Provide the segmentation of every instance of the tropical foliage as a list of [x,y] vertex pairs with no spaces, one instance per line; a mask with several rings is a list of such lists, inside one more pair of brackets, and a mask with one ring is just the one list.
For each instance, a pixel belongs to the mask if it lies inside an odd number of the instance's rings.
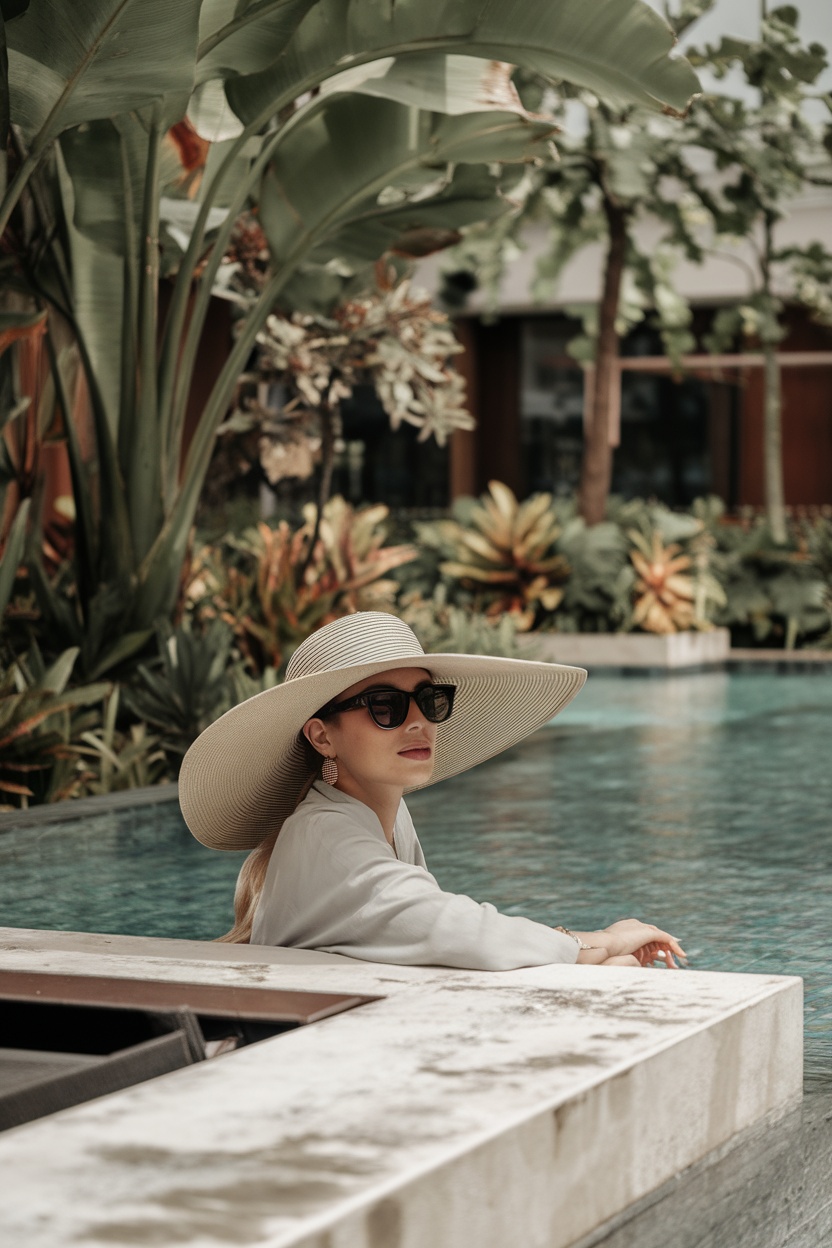
[[513,614],[518,630],[527,631],[533,627],[541,612],[553,612],[564,595],[559,583],[566,579],[568,566],[562,556],[552,553],[560,530],[552,510],[552,496],[542,493],[520,504],[510,489],[501,482],[493,481],[479,502],[464,503],[457,511],[458,518],[429,525],[416,525],[416,531],[422,544],[437,547],[445,557],[439,564],[439,572],[446,578],[459,583],[491,617]]
[[517,658],[533,658],[534,654],[528,645],[521,647],[517,639],[519,631],[517,614],[510,612],[497,616],[484,614],[471,608],[449,601],[446,585],[438,584],[429,598],[417,591],[403,592],[399,598],[396,613],[411,626],[428,653],[454,653],[492,655]]
[[[68,601],[43,568],[38,537],[29,542],[29,567],[54,632],[82,650],[79,661],[88,674],[110,671],[148,643],[156,622],[173,611],[195,510],[216,435],[253,348],[274,308],[323,314],[366,287],[380,255],[417,256],[455,240],[467,225],[504,214],[525,165],[547,149],[555,126],[522,107],[506,62],[658,109],[683,110],[698,83],[686,62],[668,57],[673,38],[642,0],[598,0],[596,20],[588,27],[582,0],[512,0],[497,6],[482,0],[405,0],[379,5],[372,0],[158,0],[93,0],[79,9],[61,0],[6,0],[2,9],[8,70],[0,80],[1,226],[5,256],[4,332],[46,319],[41,363],[55,394],[49,428],[60,427],[70,461],[74,507],[75,597]],[[185,423],[203,327],[238,218],[255,208],[269,248],[263,283],[239,300],[235,339],[192,429]],[[159,299],[162,277],[173,290],[163,315]],[[11,405],[19,420],[29,396],[17,391]]]
[[716,235],[742,237],[751,251],[748,294],[735,306],[726,306],[717,314],[708,345],[720,351],[743,339],[759,344],[764,354],[765,491],[769,529],[780,546],[788,543],[781,443],[782,402],[777,347],[786,334],[782,321],[784,288],[818,319],[832,325],[828,286],[832,270],[832,256],[818,240],[805,239],[798,245],[781,245],[777,228],[793,199],[815,183],[832,186],[832,125],[825,130],[809,119],[807,101],[822,98],[817,82],[829,63],[823,46],[803,43],[798,32],[799,11],[789,4],[769,10],[762,4],[759,38],[748,40],[723,38],[718,45],[691,53],[698,64],[706,64],[719,79],[739,77],[749,87],[748,98],[737,98],[734,90],[707,93],[691,113],[691,137],[720,176],[710,180],[700,196]]
[[629,535],[635,548],[630,551],[630,559],[638,575],[634,588],[636,597],[632,617],[634,625],[642,627],[645,631],[662,634],[684,631],[693,627],[698,623],[695,611],[695,583],[689,572],[692,562],[690,556],[681,553],[681,546],[676,542],[665,547],[659,534],[654,531],[651,542],[647,542],[638,531],[632,530]]
[[200,732],[233,704],[233,633],[223,621],[215,619],[206,627],[194,626],[189,619],[176,628],[160,627],[157,637],[157,659],[139,665],[126,693],[127,706],[139,721],[157,731],[175,772],[187,748]]
[[[258,437],[259,463],[271,486],[286,478],[308,479],[319,463],[317,502],[319,522],[330,494],[336,448],[342,433],[341,406],[360,381],[372,384],[394,431],[404,423],[417,428],[420,442],[432,436],[443,446],[454,429],[471,429],[474,422],[465,407],[465,383],[450,361],[461,350],[446,314],[434,310],[427,292],[412,290],[409,279],[399,278],[395,266],[378,262],[373,290],[338,304],[328,316],[298,312],[289,315],[271,314],[259,336],[256,368],[247,375],[237,409],[219,431]],[[268,397],[276,393],[285,397],[282,405],[274,406]]]
[[[674,288],[672,273],[680,258],[699,263],[703,257],[697,164],[691,157],[690,128],[685,122],[651,113],[637,103],[616,101],[603,93],[565,84],[555,101],[541,77],[526,73],[518,81],[524,100],[531,108],[545,103],[554,108],[564,132],[558,140],[557,160],[547,160],[526,176],[521,210],[500,225],[474,226],[444,260],[446,300],[458,302],[456,289],[485,285],[493,302],[505,267],[524,245],[528,227],[545,228],[546,246],[537,264],[533,290],[539,302],[549,301],[568,262],[586,247],[600,244],[604,253],[598,301],[568,308],[583,325],[567,349],[587,370],[587,417],[579,494],[580,512],[590,525],[602,522],[612,475],[612,417],[619,380],[614,368],[622,333],[649,316],[659,329],[665,349],[674,360],[693,348],[690,309]],[[713,6],[714,0],[687,0],[669,20],[679,36]],[[646,247],[639,231],[647,218],[660,227],[658,237]]]
[[[527,627],[532,604],[536,631],[591,632],[668,631],[726,625],[737,645],[832,644],[832,513],[792,518],[787,549],[776,544],[760,516],[727,523],[718,499],[698,500],[691,514],[677,514],[656,503],[611,498],[605,521],[590,527],[577,512],[577,501],[538,496],[520,503],[498,482],[481,499],[461,502],[452,521],[419,524],[419,545],[386,544],[389,517],[384,506],[355,511],[339,497],[329,501],[315,541],[313,507],[298,529],[278,521],[198,546],[180,591],[178,623],[157,627],[154,655],[135,665],[118,684],[82,681],[75,650],[44,660],[39,647],[50,642],[44,619],[28,618],[28,650],[23,658],[13,659],[6,643],[0,678],[0,802],[18,804],[105,792],[175,778],[183,753],[202,728],[232,705],[276,683],[294,647],[318,625],[348,611],[370,607],[395,612],[410,623],[428,651],[534,656],[534,632]],[[457,575],[447,551],[460,553],[462,575]],[[528,587],[541,578],[546,582],[529,597]]]
[[355,510],[337,495],[326,504],[319,526],[315,507],[307,507],[303,526],[293,531],[285,520],[272,527],[264,522],[235,538],[201,548],[195,556],[185,584],[185,604],[198,620],[219,620],[229,627],[247,670],[258,676],[268,669],[282,669],[302,640],[318,627],[355,610],[394,610],[398,584],[387,574],[416,557],[416,549],[410,545],[385,546],[388,509],[382,505]]
[[749,517],[739,523],[724,524],[708,519],[713,546],[713,570],[723,590],[724,600],[713,612],[714,623],[731,628],[734,644],[792,648],[805,638],[815,638],[814,644],[832,644],[832,561],[829,556],[832,545],[832,523],[827,515],[792,519],[787,527],[785,544],[774,540],[768,522]]
[[84,733],[97,723],[98,717],[90,708],[110,694],[110,685],[103,683],[67,688],[78,654],[77,650],[67,650],[47,668],[37,646],[33,645],[27,654],[18,658],[0,672],[0,798],[4,803],[14,796],[22,806],[30,800],[41,801],[56,800],[77,793],[75,769]]
[[[787,544],[780,445],[780,385],[776,349],[783,336],[784,290],[818,319],[832,324],[832,254],[816,239],[785,247],[778,240],[778,226],[796,195],[815,184],[832,185],[832,127],[814,122],[806,110],[811,99],[829,112],[829,99],[817,85],[828,60],[823,47],[800,40],[796,7],[762,5],[758,38],[723,38],[718,45],[688,52],[695,67],[708,71],[717,84],[697,98],[682,123],[610,101],[603,93],[568,87],[560,95],[558,116],[566,131],[558,140],[559,160],[545,162],[525,179],[522,210],[496,226],[473,227],[445,259],[446,297],[453,304],[479,283],[495,294],[504,268],[525,244],[528,226],[545,227],[547,243],[538,265],[534,294],[549,301],[568,261],[587,246],[601,244],[605,252],[598,300],[589,305],[570,305],[565,309],[583,322],[568,350],[585,366],[594,366],[594,379],[587,384],[588,423],[582,458],[580,512],[591,524],[603,521],[610,486],[614,437],[611,413],[619,380],[613,368],[621,334],[647,317],[659,331],[665,351],[681,373],[681,357],[696,348],[690,308],[674,287],[673,274],[679,260],[696,263],[720,249],[747,272],[748,291],[737,304],[722,307],[701,346],[721,352],[752,344],[765,356],[766,488],[769,527],[779,543]],[[697,20],[713,7],[713,0],[684,0],[669,17],[680,37],[695,38]],[[541,80],[527,74],[518,81],[528,106],[549,97]],[[641,228],[649,220],[651,245],[646,249]]]
[[[668,632],[729,626],[737,644],[795,645],[801,638],[824,638],[832,625],[832,521],[823,515],[792,521],[786,549],[774,542],[766,522],[758,516],[739,523],[726,522],[719,499],[698,500],[691,514],[675,513],[659,503],[610,498],[604,522],[589,526],[578,512],[577,501],[538,495],[519,505],[505,486],[493,482],[482,500],[461,500],[454,509],[454,519],[417,525],[422,556],[405,583],[414,600],[422,603],[431,595],[430,575],[442,582],[447,602],[498,617],[511,614],[516,630],[540,629],[567,632]],[[509,541],[511,516],[537,517],[526,537],[542,539],[537,546]]]

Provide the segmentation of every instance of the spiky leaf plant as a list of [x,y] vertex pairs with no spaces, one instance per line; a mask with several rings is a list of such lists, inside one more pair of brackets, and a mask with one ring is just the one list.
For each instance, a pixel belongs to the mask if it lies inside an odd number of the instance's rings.
[[33,645],[27,654],[18,658],[6,670],[0,670],[0,802],[16,797],[18,806],[27,807],[30,800],[47,801],[75,793],[74,763],[78,756],[78,745],[83,733],[98,721],[98,712],[87,710],[109,694],[111,687],[106,681],[68,690],[67,685],[79,652],[77,648],[68,649],[50,666],[46,668],[37,646]]
[[441,574],[472,592],[476,600],[486,606],[488,615],[514,614],[518,631],[529,631],[544,613],[555,611],[563,596],[563,585],[569,573],[569,565],[553,548],[561,530],[552,509],[552,495],[545,493],[535,495],[521,503],[504,483],[491,480],[486,493],[468,510],[467,525],[455,519],[438,525],[438,535],[450,557],[440,564]]
[[692,565],[691,557],[680,553],[681,548],[676,542],[665,546],[659,533],[654,531],[650,542],[637,530],[630,530],[628,535],[634,547],[629,556],[638,575],[634,590],[636,596],[633,612],[633,624],[649,632],[660,634],[669,634],[694,628],[697,622],[694,605],[696,593],[694,579],[688,572]]
[[175,629],[161,623],[157,630],[158,658],[148,663],[139,664],[135,675],[125,691],[125,703],[135,716],[156,731],[174,774],[189,745],[210,723],[232,705],[233,695],[229,672],[233,662],[233,632],[223,620],[214,619],[203,629],[188,620]]
[[311,553],[309,547],[315,528],[315,507],[308,507],[302,527],[294,532],[284,520],[274,527],[263,522],[221,545],[205,547],[196,554],[187,582],[186,602],[203,620],[218,616],[233,628],[236,642],[250,672],[258,675],[270,667],[280,670],[296,647],[318,627],[342,615],[358,610],[393,610],[398,586],[387,573],[415,558],[416,550],[410,545],[385,546],[388,509],[382,505],[356,510],[337,495],[326,504]]

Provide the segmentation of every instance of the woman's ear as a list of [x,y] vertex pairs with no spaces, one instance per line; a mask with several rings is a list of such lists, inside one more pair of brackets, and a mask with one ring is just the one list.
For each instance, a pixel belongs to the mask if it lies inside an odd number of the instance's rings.
[[326,756],[332,748],[324,721],[317,718],[309,719],[303,726],[302,731],[306,738],[317,752]]

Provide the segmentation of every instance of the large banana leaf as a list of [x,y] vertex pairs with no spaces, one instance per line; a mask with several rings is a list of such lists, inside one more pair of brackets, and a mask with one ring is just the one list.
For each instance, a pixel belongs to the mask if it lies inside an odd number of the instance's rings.
[[346,262],[373,260],[393,245],[402,233],[425,222],[444,221],[449,229],[471,223],[464,210],[454,217],[446,200],[437,211],[430,206],[453,164],[533,160],[543,154],[555,130],[552,124],[519,113],[492,111],[449,116],[422,111],[390,100],[353,94],[329,96],[286,134],[277,151],[260,190],[260,213],[277,269],[315,255],[315,260],[340,256],[341,233],[349,232],[350,252]]
[[170,125],[184,116],[194,80],[200,0],[89,0],[71,5],[65,0],[39,0],[6,24],[9,67],[10,120],[19,127],[29,149],[0,205],[0,228],[2,232],[28,180],[52,139],[68,128],[123,112],[152,108],[158,125]]
[[25,13],[6,24],[12,116],[27,140],[37,141],[43,136],[52,137],[79,123],[160,104],[168,115],[162,120],[177,121],[184,113],[194,80],[201,0],[89,0],[71,4],[64,0],[36,0]]
[[[114,244],[119,232],[124,233],[127,216],[119,216],[124,210],[123,195],[109,196],[110,179],[95,183],[80,177],[74,161],[79,151],[68,143],[66,149],[75,178],[62,174],[61,181],[66,217],[66,230],[72,269],[73,313],[97,381],[112,439],[116,439],[119,419],[122,370],[122,320],[124,305],[124,259]],[[121,178],[121,157],[117,134],[109,121],[99,125],[101,143],[91,142],[90,149],[99,151],[102,161],[120,184]],[[96,211],[100,211],[100,242],[92,234]]]
[[[72,217],[75,227],[99,247],[123,257],[134,255],[137,248],[151,128],[137,114],[126,114],[93,121],[65,132],[60,139],[60,150],[73,188]],[[159,182],[162,194],[184,176],[181,158],[172,142],[168,141],[161,146]]]
[[60,149],[72,187],[71,216],[76,229],[102,249],[122,257],[132,253],[136,245],[142,200],[143,170],[147,160],[148,132],[136,122],[128,124],[127,135],[111,119],[100,119],[67,131],[60,139]]
[[8,85],[8,56],[7,52],[4,17],[0,11],[0,197],[5,193],[6,179],[6,156],[10,118],[9,94]]
[[213,78],[234,76],[240,73],[252,73],[267,68],[275,58],[276,50],[284,47],[308,12],[319,0],[204,0],[200,16],[197,82],[201,83]]
[[[499,199],[499,181],[480,166],[493,162],[533,160],[554,132],[551,124],[520,113],[493,110],[454,116],[427,113],[386,99],[349,94],[326,97],[283,134],[274,165],[261,190],[260,213],[274,256],[276,272],[259,309],[244,325],[191,444],[183,474],[181,491],[163,531],[140,571],[143,588],[137,622],[140,627],[160,613],[171,593],[164,574],[173,584],[183,558],[191,520],[213,444],[215,427],[224,410],[223,387],[236,377],[271,306],[280,297],[305,259],[322,263],[326,255],[339,255],[342,242],[358,263],[377,258],[391,242],[424,225],[458,228],[506,207]],[[464,168],[466,151],[476,163],[470,171]],[[452,179],[453,166],[462,165]]]
[[369,206],[369,211],[353,221],[339,223],[334,236],[313,248],[307,261],[301,264],[281,292],[280,303],[287,308],[330,315],[333,306],[372,286],[375,261],[385,252],[408,258],[420,257],[447,246],[460,239],[460,232],[468,225],[493,219],[511,210],[511,202],[501,189],[503,183],[512,180],[484,166],[460,164],[438,194],[415,205],[409,201],[398,207],[387,205],[379,213],[375,204]]
[[[640,0],[392,0],[78,0],[36,0],[29,12],[8,21],[13,120],[20,125],[30,151],[0,211],[0,227],[49,140],[61,134],[72,254],[73,309],[107,421],[96,424],[101,495],[100,573],[84,591],[84,667],[92,671],[111,637],[117,648],[105,662],[125,657],[118,635],[128,633],[128,651],[140,644],[146,628],[173,603],[187,537],[219,420],[265,316],[278,298],[301,302],[300,272],[322,280],[316,298],[328,297],[384,250],[412,251],[504,210],[500,178],[488,165],[533,159],[548,142],[552,127],[523,113],[504,71],[489,63],[509,60],[593,89],[606,97],[682,109],[698,84],[686,63],[669,61],[670,33]],[[261,183],[262,213],[274,252],[276,270],[259,304],[245,321],[200,422],[184,465],[179,460],[182,414],[212,279],[235,215]],[[182,117],[197,65],[193,113],[214,135],[228,139],[203,181],[156,377],[155,294],[160,191],[164,192],[162,124]],[[300,95],[325,83],[324,94],[263,134],[263,125]],[[207,228],[217,205],[230,210],[206,259]],[[224,82],[229,102],[248,127],[241,135],[214,88]],[[121,469],[107,449],[118,421]],[[116,118],[106,137],[96,122]],[[102,555],[121,548],[120,565]],[[146,123],[122,118],[141,111]],[[193,303],[192,278],[202,273]],[[220,159],[226,179],[213,178]]]
[[507,110],[529,117],[511,80],[514,66],[500,61],[487,62],[481,58],[458,55],[448,55],[431,51],[398,58],[388,57],[337,73],[322,83],[319,96],[348,92],[378,96],[432,111],[456,115],[488,108]]
[[[273,59],[269,67],[250,73],[242,63],[235,66],[240,76],[228,79],[226,90],[234,112],[248,124],[268,118],[284,104],[345,69],[385,57],[398,57],[426,51],[454,53],[514,63],[552,78],[585,87],[614,102],[683,111],[700,86],[687,61],[668,57],[675,38],[667,25],[641,0],[548,0],[543,4],[525,0],[409,0],[366,0],[352,4],[339,0],[318,0],[286,44],[277,39],[272,43]],[[264,33],[258,58],[265,56],[268,36]]]

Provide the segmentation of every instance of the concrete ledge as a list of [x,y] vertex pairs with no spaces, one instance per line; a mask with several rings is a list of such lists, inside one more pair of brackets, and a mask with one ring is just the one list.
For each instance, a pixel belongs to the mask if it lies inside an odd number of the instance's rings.
[[54,971],[385,994],[386,999],[5,1133],[0,1139],[5,1242],[35,1248],[186,1244],[199,1248],[225,1243],[302,1248],[508,1248],[566,1248],[747,1127],[786,1112],[799,1101],[802,1075],[802,981],[780,977],[557,966],[493,973],[385,966],[305,951],[0,929],[0,967]]
[[765,1121],[752,1127],[584,1239],[575,1248],[780,1248],[827,1248],[832,1242],[832,1190],[829,1179],[832,1168],[832,1086],[808,1092],[801,1106],[774,1125]]
[[590,668],[608,667],[619,668],[664,668],[668,669],[697,668],[723,664],[728,657],[730,648],[730,634],[728,628],[701,632],[693,631],[664,635],[642,633],[598,634],[539,633],[520,635],[519,643],[535,650],[535,656],[543,660]]
[[64,822],[69,819],[79,819],[96,816],[105,812],[166,803],[177,800],[178,794],[178,784],[175,782],[124,790],[78,799],[73,798],[34,806],[27,809],[0,812],[0,833],[24,827],[35,827]]
[[738,668],[757,669],[764,668],[782,671],[809,671],[832,666],[832,649],[825,650],[808,648],[804,649],[764,649],[732,647],[728,657],[728,667],[734,669]]

